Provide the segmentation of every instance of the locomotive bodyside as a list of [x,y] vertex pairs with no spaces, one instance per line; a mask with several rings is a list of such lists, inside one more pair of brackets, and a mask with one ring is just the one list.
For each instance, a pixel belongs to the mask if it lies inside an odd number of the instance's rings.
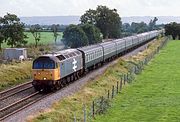
[[76,49],[68,49],[66,50],[65,50],[57,52],[57,56],[55,57],[59,58],[60,62],[59,60],[60,69],[61,73],[60,71],[61,78],[64,78],[74,73],[75,72],[79,71],[79,70],[83,69],[83,64],[82,53]]

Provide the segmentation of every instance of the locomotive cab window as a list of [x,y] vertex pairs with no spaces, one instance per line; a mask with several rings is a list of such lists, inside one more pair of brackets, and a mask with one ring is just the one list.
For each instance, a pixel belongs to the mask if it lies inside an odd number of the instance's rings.
[[38,59],[33,62],[33,69],[55,69],[57,67],[56,63],[52,60],[48,58],[44,58],[42,59]]

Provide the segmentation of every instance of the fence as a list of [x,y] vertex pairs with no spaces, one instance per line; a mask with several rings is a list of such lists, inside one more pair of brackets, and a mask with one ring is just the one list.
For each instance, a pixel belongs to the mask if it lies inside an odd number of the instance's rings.
[[[168,38],[165,38],[164,41],[161,42],[160,46],[157,47],[154,51],[144,58],[144,60],[137,62],[139,63],[133,63],[132,61],[133,67],[130,68],[128,73],[124,74],[122,74],[116,84],[112,86],[112,89],[108,90],[106,94],[97,99],[93,100],[91,106],[89,107],[90,109],[89,111],[84,103],[83,107],[83,115],[81,119],[83,122],[92,121],[90,120],[95,119],[95,116],[98,115],[104,114],[110,106],[110,101],[118,94],[120,94],[123,88],[127,83],[131,83],[134,79],[137,74],[141,73],[144,68],[145,64],[146,66],[150,60],[153,59],[156,54],[159,53],[160,49],[161,49],[167,44],[168,40]],[[76,122],[77,121],[76,114],[74,114],[74,122]]]

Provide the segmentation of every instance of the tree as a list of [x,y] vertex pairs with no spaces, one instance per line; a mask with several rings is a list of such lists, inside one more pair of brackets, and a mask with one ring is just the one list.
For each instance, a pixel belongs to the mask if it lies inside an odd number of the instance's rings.
[[71,48],[75,48],[83,46],[88,45],[88,39],[84,31],[79,26],[75,25],[71,25],[67,27],[63,33],[63,41],[65,45],[71,47]]
[[99,29],[93,25],[91,24],[84,24],[80,26],[82,28],[86,35],[88,39],[88,43],[90,44],[94,44],[97,43],[102,42],[101,34]]
[[51,29],[53,32],[54,37],[55,41],[54,39],[56,45],[58,34],[58,29],[59,25],[57,25],[53,24],[51,27]]
[[5,37],[4,38],[3,25],[3,19],[4,18],[0,17],[0,51],[2,47],[1,46],[4,41]]
[[35,24],[37,25],[32,25],[30,28],[30,32],[31,32],[35,40],[35,47],[37,47],[39,42],[41,38],[41,33],[40,32],[41,28],[39,24]]
[[165,25],[165,35],[171,35],[174,41],[177,37],[180,39],[180,24],[179,24],[175,22],[168,24]]
[[87,23],[92,24],[99,28],[102,34],[103,34],[103,38],[119,38],[121,33],[122,24],[121,19],[118,14],[116,9],[109,9],[108,7],[104,6],[98,6],[96,9],[96,10],[89,9],[84,15],[82,15],[80,19],[82,24],[83,24]]
[[158,20],[157,16],[156,18],[155,16],[153,20],[150,20],[149,25],[149,31],[151,31],[157,29],[156,27],[156,23]]
[[21,46],[22,44],[24,45],[28,42],[24,39],[28,37],[24,34],[25,29],[24,31],[24,24],[20,22],[20,20],[15,14],[11,14],[7,13],[7,16],[6,14],[2,20],[1,20],[3,24],[3,28],[4,32],[3,30],[5,42],[7,42],[7,45],[10,45],[12,47],[17,46]]
[[86,24],[86,23],[96,25],[97,23],[97,18],[98,20],[97,15],[97,11],[95,10],[90,9],[88,10],[87,10],[85,14],[81,16],[80,21],[81,19],[81,23]]

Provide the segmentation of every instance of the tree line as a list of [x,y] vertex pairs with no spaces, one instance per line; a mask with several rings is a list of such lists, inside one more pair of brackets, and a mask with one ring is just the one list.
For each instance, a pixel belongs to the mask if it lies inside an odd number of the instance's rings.
[[158,20],[157,17],[154,17],[154,19],[151,19],[149,23],[147,24],[144,22],[137,23],[135,22],[130,23],[132,24],[126,23],[125,22],[122,26],[123,30],[123,36],[129,36],[133,34],[136,34],[145,32],[155,30],[161,28],[159,27],[163,27],[163,25],[158,25],[156,24]]
[[177,37],[180,41],[180,23],[173,22],[169,24],[166,24],[165,27],[165,35],[170,36],[168,35],[172,36],[173,40],[177,39]]

